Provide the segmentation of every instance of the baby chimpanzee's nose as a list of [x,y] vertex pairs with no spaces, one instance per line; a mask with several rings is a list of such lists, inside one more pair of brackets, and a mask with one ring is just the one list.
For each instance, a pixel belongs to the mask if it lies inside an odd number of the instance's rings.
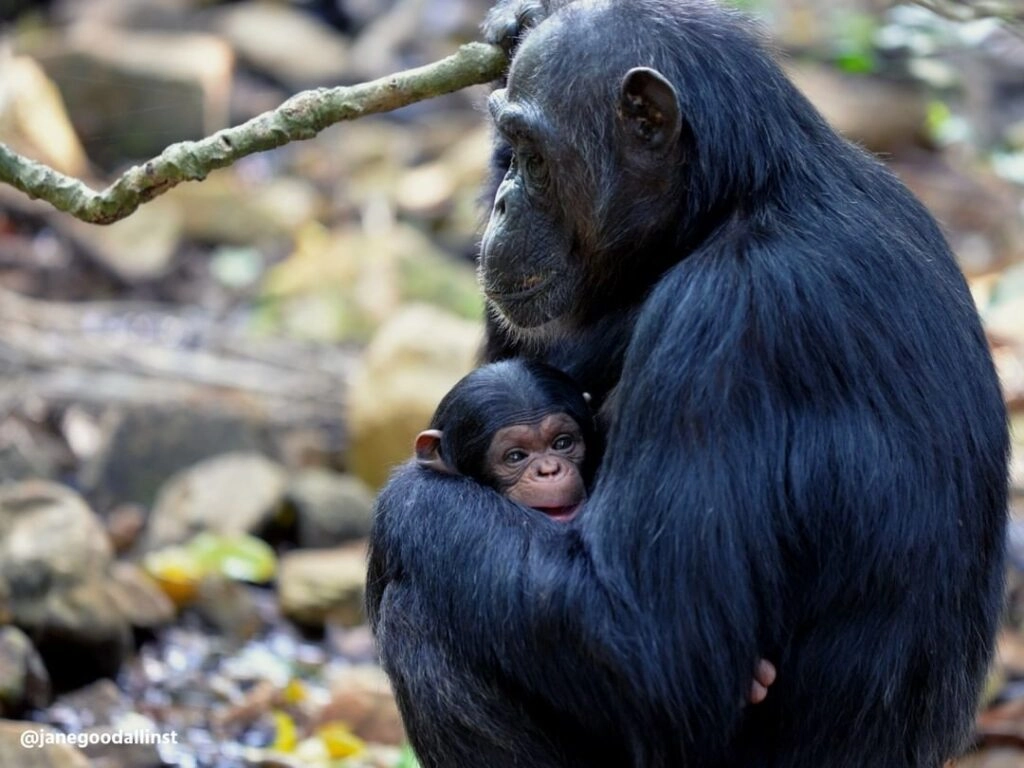
[[542,458],[537,463],[537,474],[541,477],[555,477],[562,473],[562,463],[552,458]]

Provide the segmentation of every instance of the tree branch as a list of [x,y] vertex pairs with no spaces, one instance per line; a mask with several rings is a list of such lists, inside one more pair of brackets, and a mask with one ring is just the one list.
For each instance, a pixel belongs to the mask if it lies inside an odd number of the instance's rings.
[[0,181],[14,186],[32,198],[41,199],[85,222],[107,225],[127,217],[140,206],[183,182],[203,180],[211,170],[228,166],[244,156],[282,146],[287,143],[310,138],[337,122],[394,109],[499,78],[508,62],[501,48],[477,42],[462,46],[455,54],[431,64],[354,86],[308,90],[295,95],[274,110],[200,140],[177,143],[142,165],[132,167],[100,193],[80,181],[18,154],[0,142]]

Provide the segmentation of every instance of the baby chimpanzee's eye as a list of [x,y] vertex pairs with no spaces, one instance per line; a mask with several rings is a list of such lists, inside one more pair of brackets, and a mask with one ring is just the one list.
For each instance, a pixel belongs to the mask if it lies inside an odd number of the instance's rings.
[[511,449],[505,453],[504,458],[505,463],[511,465],[520,463],[527,458],[527,453],[521,449]]
[[569,450],[574,447],[575,442],[572,436],[568,434],[563,434],[556,437],[552,444],[553,450],[564,451]]

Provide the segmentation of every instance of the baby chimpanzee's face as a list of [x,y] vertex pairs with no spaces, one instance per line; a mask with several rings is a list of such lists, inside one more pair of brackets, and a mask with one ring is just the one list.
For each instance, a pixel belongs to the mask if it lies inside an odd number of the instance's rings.
[[508,498],[543,512],[554,519],[567,520],[572,518],[586,495],[581,468],[585,454],[585,446],[579,425],[564,412],[545,415],[538,423],[514,424],[498,429],[493,436],[487,455],[487,467],[494,483]]

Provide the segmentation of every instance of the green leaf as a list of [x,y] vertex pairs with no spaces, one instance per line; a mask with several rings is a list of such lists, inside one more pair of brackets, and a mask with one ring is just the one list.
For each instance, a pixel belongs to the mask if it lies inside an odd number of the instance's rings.
[[230,579],[255,583],[265,583],[273,579],[276,572],[276,556],[273,550],[267,543],[256,537],[245,534],[217,534],[206,532],[196,535],[184,548],[202,564],[206,573],[219,573]]
[[421,768],[416,757],[410,746],[406,743],[403,747],[399,761],[396,766],[396,768]]
[[843,71],[852,74],[869,74],[875,70],[876,65],[874,57],[870,51],[850,51],[848,52],[839,54],[836,59],[836,65]]

